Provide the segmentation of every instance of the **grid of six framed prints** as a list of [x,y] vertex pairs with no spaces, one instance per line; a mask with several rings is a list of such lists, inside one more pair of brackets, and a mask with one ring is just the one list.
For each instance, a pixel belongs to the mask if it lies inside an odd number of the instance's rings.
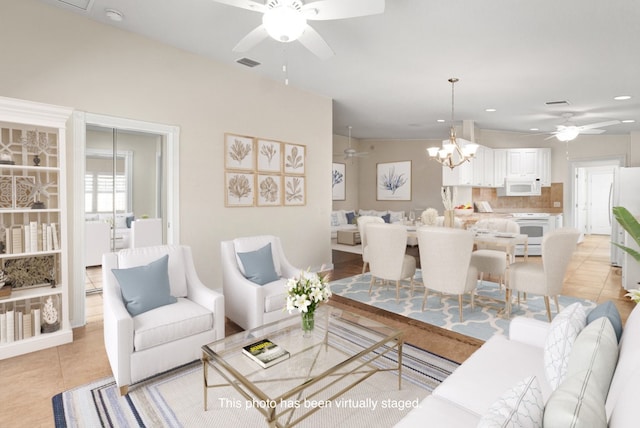
[[230,207],[277,206],[300,206],[306,204],[306,146],[255,137],[226,133],[224,146],[225,166],[225,206]]

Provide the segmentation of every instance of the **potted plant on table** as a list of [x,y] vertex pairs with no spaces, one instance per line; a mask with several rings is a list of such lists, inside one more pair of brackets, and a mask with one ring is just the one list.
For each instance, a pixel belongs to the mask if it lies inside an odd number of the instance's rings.
[[[633,238],[636,243],[640,246],[640,224],[636,218],[624,207],[613,207],[612,211],[616,219],[628,234]],[[611,243],[629,254],[640,264],[640,252],[626,246],[613,242]],[[625,295],[627,296],[637,303],[640,303],[640,289],[632,289]]]

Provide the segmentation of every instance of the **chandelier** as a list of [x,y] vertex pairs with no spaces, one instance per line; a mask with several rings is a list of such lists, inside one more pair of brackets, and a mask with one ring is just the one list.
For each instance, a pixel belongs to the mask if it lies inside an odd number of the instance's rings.
[[451,78],[447,80],[452,84],[452,94],[451,123],[449,139],[443,141],[441,148],[436,146],[427,148],[428,153],[430,158],[452,169],[460,165],[465,162],[469,162],[475,155],[479,145],[472,142],[456,137],[454,122],[454,85],[460,79],[456,78]]

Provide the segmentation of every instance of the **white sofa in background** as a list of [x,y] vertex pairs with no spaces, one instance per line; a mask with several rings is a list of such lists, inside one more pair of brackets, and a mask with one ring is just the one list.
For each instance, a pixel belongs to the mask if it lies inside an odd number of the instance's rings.
[[[612,323],[606,318],[597,318],[582,328],[575,328],[575,339],[558,340],[558,325],[522,317],[514,318],[510,324],[509,338],[497,334],[486,342],[414,409],[398,423],[396,427],[418,427],[427,426],[452,428],[494,426],[542,426],[534,424],[515,425],[503,424],[483,424],[490,415],[496,416],[502,406],[502,416],[509,415],[516,418],[525,413],[504,409],[509,404],[516,403],[542,413],[545,428],[588,427],[630,428],[640,426],[637,410],[640,391],[640,307],[637,306],[629,316],[618,344]],[[534,375],[541,397],[536,404],[534,399],[518,399],[516,394],[507,399],[507,391],[513,392],[513,387]],[[565,376],[549,380],[549,368],[562,359],[548,351],[553,341],[568,354]]]
[[102,255],[111,251],[110,238],[110,227],[109,223],[98,221],[85,221],[85,267],[94,266],[98,266],[102,264]]
[[381,217],[389,215],[389,223],[393,223],[395,224],[403,222],[405,215],[405,211],[375,210],[336,210],[331,212],[331,239],[336,239],[338,230],[357,230],[357,224],[353,219],[351,223],[349,220],[361,216],[376,216]]
[[[102,269],[103,280],[104,340],[108,359],[121,394],[127,393],[128,386],[146,378],[201,358],[201,346],[225,337],[225,325],[224,298],[222,294],[204,285],[199,279],[196,273],[190,248],[186,246],[156,246],[134,249],[126,249],[116,253],[108,253],[103,256]],[[125,269],[147,265],[165,256],[169,255],[168,268],[170,294],[178,301],[132,316],[123,301],[120,285],[111,269]]]

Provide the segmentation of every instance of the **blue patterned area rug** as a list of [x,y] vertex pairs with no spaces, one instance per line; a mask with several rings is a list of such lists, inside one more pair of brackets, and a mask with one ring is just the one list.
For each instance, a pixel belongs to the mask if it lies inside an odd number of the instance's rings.
[[[500,290],[497,283],[486,281],[479,282],[475,302],[475,309],[471,309],[470,300],[467,295],[463,302],[463,322],[459,322],[458,297],[430,292],[424,313],[421,309],[424,292],[421,271],[417,269],[413,297],[410,297],[409,281],[402,281],[399,300],[397,304],[395,284],[383,285],[378,281],[369,295],[370,273],[345,278],[331,282],[331,289],[334,294],[451,331],[485,341],[497,333],[508,335],[509,319],[498,313],[504,308],[504,289]],[[546,310],[543,297],[529,294],[526,300],[522,299],[518,306],[514,297],[511,317],[522,316],[543,320],[547,320]],[[587,308],[593,308],[597,304],[588,300],[566,296],[558,296],[561,309],[575,302],[580,302]],[[555,305],[551,298],[552,317],[556,312]]]
[[[201,362],[197,361],[185,366],[152,378],[133,387],[125,397],[121,396],[113,378],[107,378],[56,395],[52,398],[55,427],[205,427],[266,426],[265,418],[257,410],[246,406],[247,402],[233,387],[222,387],[209,390],[208,411],[203,411],[203,371]],[[336,399],[333,407],[320,410],[297,425],[302,427],[343,426],[372,428],[393,426],[448,376],[459,364],[424,350],[404,344],[402,357],[403,375],[402,390],[397,390],[397,373],[392,371],[377,373]],[[397,363],[397,353],[390,352],[384,356],[390,364]],[[223,401],[244,403],[239,409],[222,404]],[[352,337],[344,337],[349,340],[357,340]]]

